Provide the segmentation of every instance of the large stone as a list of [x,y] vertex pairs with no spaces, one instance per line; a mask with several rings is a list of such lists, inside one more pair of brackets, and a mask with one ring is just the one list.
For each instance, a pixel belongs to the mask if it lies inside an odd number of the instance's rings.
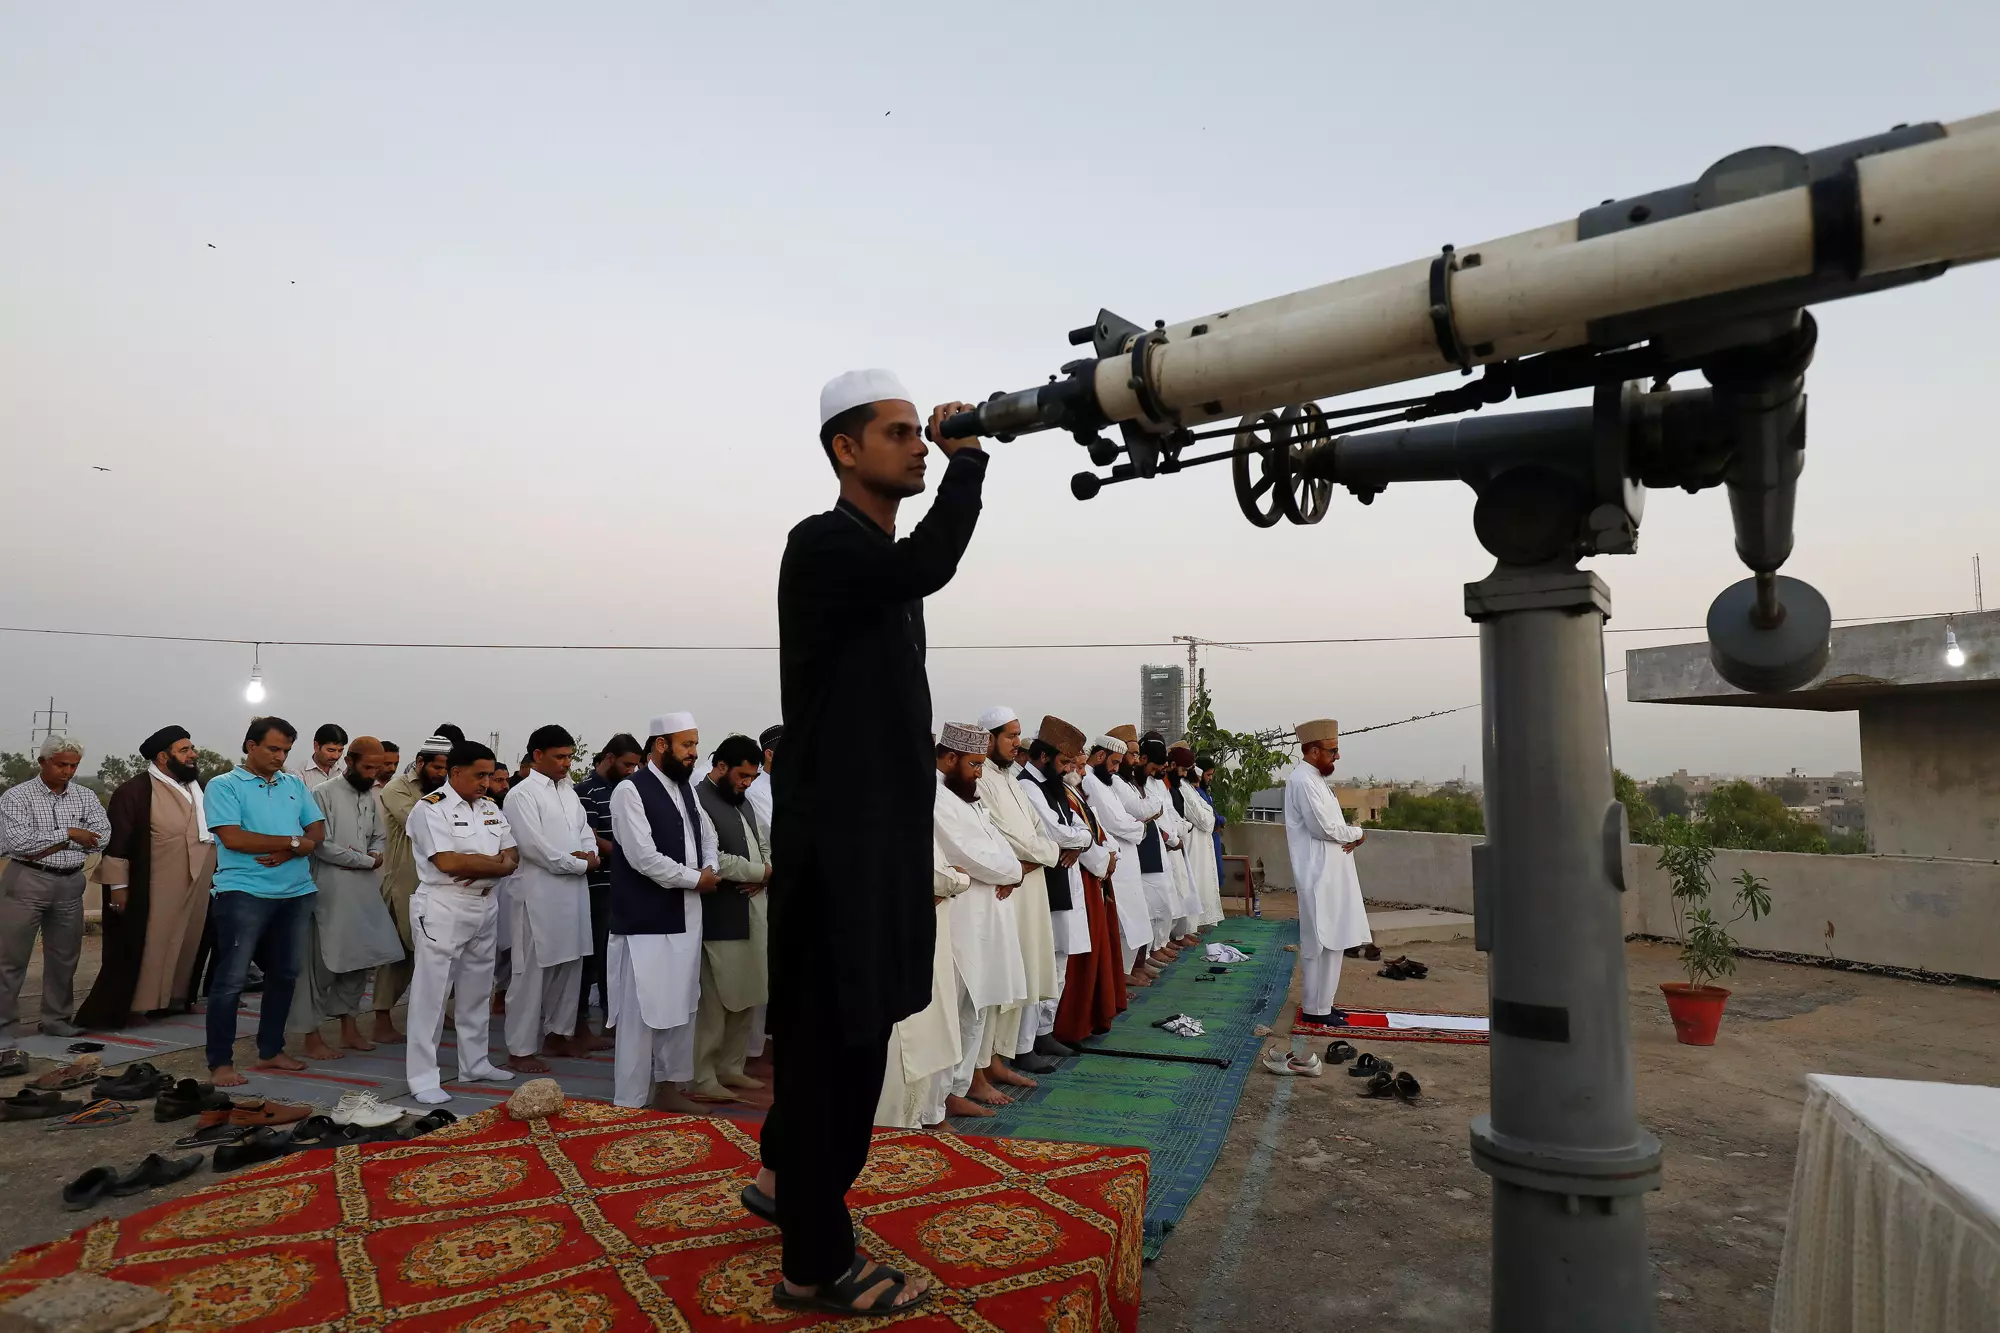
[[169,1296],[154,1289],[89,1273],[71,1273],[55,1280],[0,1307],[0,1333],[134,1333],[162,1326],[173,1306]]
[[511,1118],[523,1121],[544,1118],[562,1111],[565,1099],[559,1082],[552,1078],[538,1078],[526,1082],[511,1094],[506,1105]]

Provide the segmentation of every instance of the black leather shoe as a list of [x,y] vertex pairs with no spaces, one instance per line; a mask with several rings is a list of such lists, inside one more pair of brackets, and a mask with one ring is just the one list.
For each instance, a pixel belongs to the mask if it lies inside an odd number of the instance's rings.
[[1011,1062],[1014,1068],[1020,1072],[1032,1075],[1045,1075],[1056,1071],[1058,1063],[1053,1059],[1032,1052],[1014,1057]]
[[12,1096],[0,1102],[0,1121],[47,1119],[67,1115],[84,1108],[81,1100],[65,1100],[59,1092],[39,1090],[24,1086]]
[[117,1171],[112,1166],[100,1165],[88,1170],[64,1187],[61,1196],[65,1209],[71,1211],[81,1211],[94,1206],[110,1191],[117,1179]]
[[219,1173],[267,1162],[299,1150],[304,1146],[292,1142],[288,1134],[267,1127],[254,1129],[242,1139],[216,1148],[213,1155],[213,1169]]
[[125,1101],[134,1101],[152,1098],[176,1086],[173,1077],[162,1073],[149,1063],[141,1062],[130,1065],[115,1077],[99,1077],[92,1092],[95,1098]]
[[1034,1053],[1040,1056],[1058,1060],[1072,1057],[1078,1054],[1075,1050],[1051,1036],[1045,1034],[1036,1038],[1034,1046]]
[[203,1162],[202,1154],[196,1153],[177,1158],[168,1158],[156,1153],[150,1154],[130,1172],[121,1175],[111,1184],[109,1192],[114,1196],[123,1197],[177,1182],[193,1174]]
[[231,1102],[229,1096],[212,1085],[189,1078],[184,1078],[156,1095],[154,1107],[154,1120],[159,1123],[169,1123],[208,1111],[229,1109]]

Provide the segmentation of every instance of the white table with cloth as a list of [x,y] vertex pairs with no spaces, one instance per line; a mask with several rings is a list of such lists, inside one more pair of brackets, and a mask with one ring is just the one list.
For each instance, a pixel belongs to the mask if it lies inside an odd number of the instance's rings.
[[2000,1333],[2000,1087],[1809,1074],[1791,1205],[1774,1302],[1773,1333]]

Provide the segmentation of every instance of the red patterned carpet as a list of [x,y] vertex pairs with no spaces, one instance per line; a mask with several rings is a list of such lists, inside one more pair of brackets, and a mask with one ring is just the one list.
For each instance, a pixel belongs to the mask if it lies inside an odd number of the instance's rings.
[[[756,1170],[755,1126],[569,1101],[559,1117],[521,1124],[497,1107],[414,1142],[298,1153],[123,1220],[103,1220],[54,1243],[20,1252],[0,1272],[0,1301],[79,1268],[154,1287],[175,1298],[169,1333],[265,1333],[272,1330],[447,1329],[473,1333],[609,1333],[633,1329],[778,1330],[839,1321],[797,1316],[773,1306],[769,1290],[777,1279],[777,1233],[741,1212],[734,1194]],[[938,1282],[951,1294],[892,1322],[914,1329],[1015,1330],[1085,1333],[1136,1328],[1148,1162],[1142,1149],[878,1130],[868,1168],[852,1195],[869,1255]]]

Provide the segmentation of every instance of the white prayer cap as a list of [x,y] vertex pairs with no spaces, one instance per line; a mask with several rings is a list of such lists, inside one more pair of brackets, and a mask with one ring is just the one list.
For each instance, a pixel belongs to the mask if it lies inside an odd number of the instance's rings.
[[669,736],[685,732],[698,730],[693,714],[689,712],[674,712],[655,716],[649,720],[646,735],[651,736]]
[[1091,750],[1102,749],[1114,754],[1123,755],[1128,751],[1125,743],[1117,738],[1108,736],[1101,736],[1094,739],[1091,743]]
[[987,709],[979,715],[978,726],[988,732],[996,731],[1017,720],[1019,715],[1012,709],[1004,705],[997,705]]
[[885,369],[865,369],[846,372],[833,378],[823,387],[820,397],[820,422],[822,426],[840,414],[860,405],[889,400],[915,401],[895,373]]
[[440,734],[434,734],[426,739],[417,752],[418,756],[440,755],[449,754],[452,748],[452,743],[449,738]]

